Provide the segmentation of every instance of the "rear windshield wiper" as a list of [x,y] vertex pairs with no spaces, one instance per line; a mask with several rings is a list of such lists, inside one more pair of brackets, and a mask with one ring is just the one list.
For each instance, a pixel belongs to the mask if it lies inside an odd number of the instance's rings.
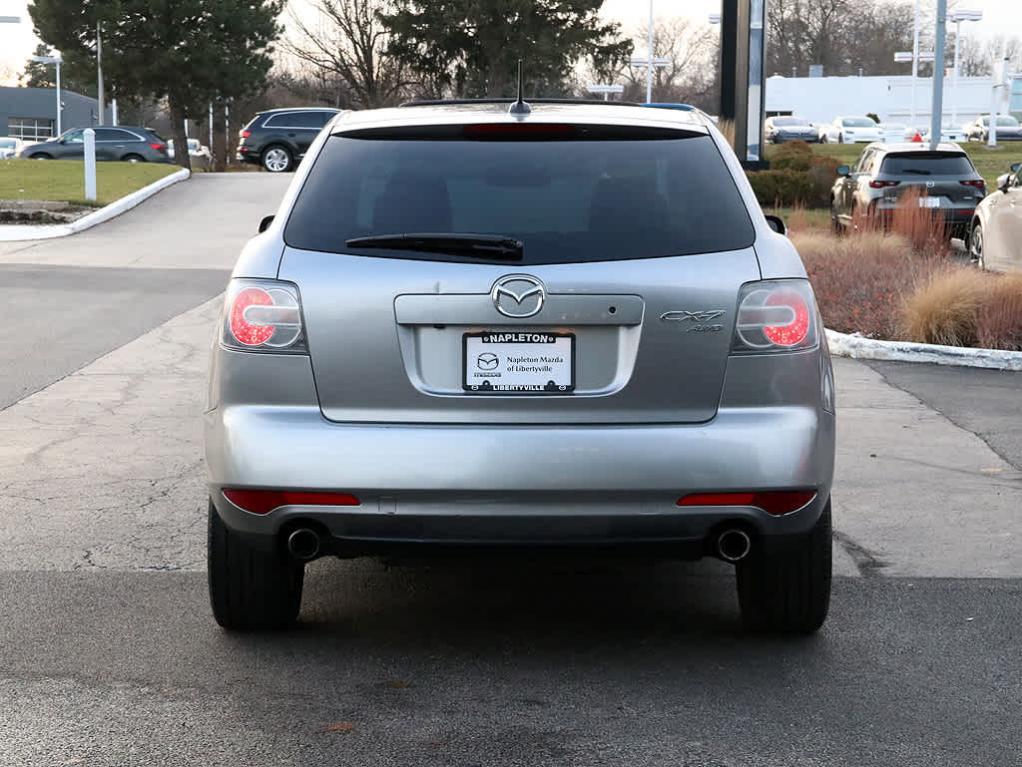
[[901,172],[906,174],[923,175],[932,175],[931,171],[923,169],[908,168],[901,171]]
[[524,244],[521,240],[502,235],[473,234],[463,233],[404,233],[379,235],[348,239],[346,245],[353,248],[374,248],[431,252],[482,258],[509,260],[519,260],[523,258]]

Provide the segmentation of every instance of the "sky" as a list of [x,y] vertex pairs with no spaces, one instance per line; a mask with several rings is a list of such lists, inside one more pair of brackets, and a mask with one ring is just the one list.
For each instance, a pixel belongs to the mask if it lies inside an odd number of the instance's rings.
[[[0,16],[20,16],[23,22],[19,24],[0,24],[0,84],[14,84],[27,59],[37,44],[27,10],[28,0],[0,0]],[[997,35],[1022,36],[1022,0],[951,0],[953,6],[983,11],[984,17],[981,22],[969,24],[969,35],[975,38],[988,38]],[[719,0],[654,0],[654,15],[668,17],[687,17],[697,21],[705,21],[709,13],[719,11]],[[632,32],[635,28],[646,23],[649,6],[645,0],[606,0],[602,12],[605,17],[622,22],[626,32]],[[935,7],[935,0],[922,0],[924,6]]]

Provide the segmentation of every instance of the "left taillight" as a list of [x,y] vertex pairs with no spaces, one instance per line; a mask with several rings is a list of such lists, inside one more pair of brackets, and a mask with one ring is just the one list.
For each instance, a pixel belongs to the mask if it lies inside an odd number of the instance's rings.
[[303,353],[307,351],[303,326],[300,299],[297,287],[291,283],[269,280],[232,280],[227,292],[222,323],[221,342],[227,348],[246,351]]
[[149,145],[154,151],[165,152],[167,151],[167,145],[162,143],[156,143],[154,142]]
[[744,284],[741,290],[731,353],[742,354],[801,350],[815,347],[818,342],[819,324],[817,307],[811,288],[807,280],[769,280]]

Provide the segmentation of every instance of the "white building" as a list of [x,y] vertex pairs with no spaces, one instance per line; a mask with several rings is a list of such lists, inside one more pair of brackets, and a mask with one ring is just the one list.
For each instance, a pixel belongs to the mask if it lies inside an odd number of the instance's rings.
[[[900,76],[791,78],[776,75],[767,79],[766,92],[766,114],[795,114],[816,123],[827,123],[840,115],[863,115],[874,112],[884,122],[911,123],[913,98],[912,77]],[[943,126],[959,128],[982,114],[988,114],[991,108],[993,80],[988,77],[962,77],[956,87],[950,74],[945,80]],[[932,79],[918,78],[915,85],[915,122],[917,126],[929,126],[932,96]],[[1013,100],[1012,108],[1022,111],[1022,103]],[[1016,76],[1015,88],[1022,84],[1022,77]]]

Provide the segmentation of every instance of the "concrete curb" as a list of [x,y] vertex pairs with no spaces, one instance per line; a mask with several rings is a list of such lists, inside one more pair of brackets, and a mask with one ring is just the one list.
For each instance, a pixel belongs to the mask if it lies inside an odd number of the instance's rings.
[[1022,371],[1022,352],[946,346],[918,343],[881,340],[841,333],[827,329],[826,333],[831,353],[835,355],[851,358],[924,363],[992,369],[1008,371]]
[[155,182],[142,188],[68,224],[34,225],[0,225],[0,242],[43,240],[69,236],[88,229],[105,222],[137,206],[163,189],[190,177],[190,171],[183,169],[162,178]]

